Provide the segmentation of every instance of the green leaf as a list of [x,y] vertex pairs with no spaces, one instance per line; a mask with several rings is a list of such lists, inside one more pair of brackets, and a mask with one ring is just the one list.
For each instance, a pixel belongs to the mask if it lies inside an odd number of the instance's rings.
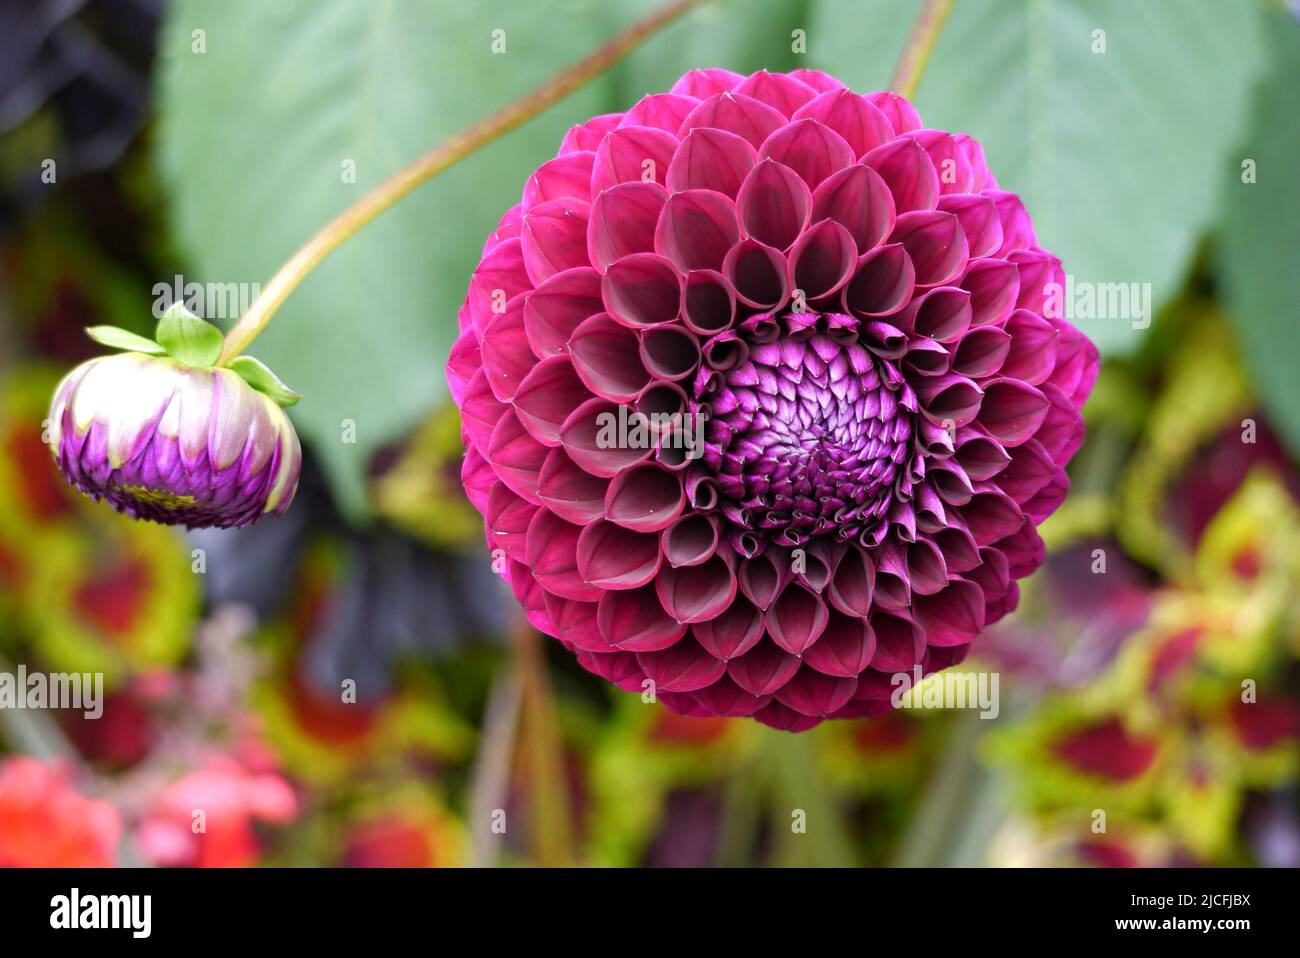
[[222,349],[223,335],[217,327],[197,317],[182,304],[178,303],[166,309],[159,321],[156,331],[157,340],[170,356],[187,365],[198,367],[210,367],[217,361]]
[[[264,282],[298,247],[336,214],[419,155],[590,53],[610,35],[604,0],[572,0],[558,7],[527,0],[482,4],[286,0],[272,4],[182,1],[170,4],[160,40],[158,159],[171,199],[170,218],[193,271],[220,282]],[[256,343],[258,355],[311,398],[293,411],[300,433],[317,451],[343,510],[354,519],[365,515],[365,478],[371,454],[414,426],[446,398],[444,364],[457,332],[456,315],[485,238],[505,211],[518,201],[527,176],[556,150],[566,128],[613,107],[602,79],[423,186],[339,248],[294,292]],[[504,30],[506,53],[493,54],[493,30]],[[193,53],[193,31],[202,29],[206,53]],[[339,441],[346,420],[354,424],[355,443]]]
[[[1181,0],[1035,0],[964,0],[955,4],[919,86],[916,104],[927,126],[966,132],[980,140],[1001,187],[1021,194],[1034,221],[1040,243],[1058,255],[1078,283],[1148,283],[1155,308],[1177,296],[1202,233],[1216,221],[1220,199],[1235,177],[1232,152],[1240,141],[1251,86],[1261,71],[1261,25],[1255,0],[1221,0],[1191,3]],[[921,0],[820,0],[809,36],[809,53],[823,67],[858,89],[885,89]],[[1079,319],[1075,323],[1105,350],[1128,351],[1144,333],[1131,318]],[[1099,30],[1104,31],[1105,53],[1093,53]]]
[[94,341],[111,348],[148,354],[161,354],[166,351],[156,342],[125,329],[106,325],[86,327],[86,334]]
[[[1296,174],[1296,155],[1300,145],[1300,113],[1296,107],[1296,91],[1300,89],[1300,24],[1280,12],[1270,18],[1270,35],[1276,68],[1259,90],[1254,104],[1252,129],[1233,158],[1227,173],[1233,179],[1227,198],[1220,253],[1229,310],[1255,390],[1269,414],[1270,423],[1278,429],[1296,455],[1300,456],[1300,378],[1296,374],[1296,329],[1300,314],[1300,283],[1297,279],[1297,256],[1300,251],[1300,186]],[[1254,182],[1244,182],[1248,168],[1254,173]]]
[[273,371],[258,359],[247,355],[242,355],[229,362],[228,366],[253,388],[267,395],[283,408],[296,404],[302,397],[283,383]]

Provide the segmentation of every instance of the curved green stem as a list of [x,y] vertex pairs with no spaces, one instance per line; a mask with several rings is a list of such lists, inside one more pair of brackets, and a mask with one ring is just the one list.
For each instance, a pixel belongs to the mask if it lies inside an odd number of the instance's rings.
[[941,30],[953,7],[953,0],[925,0],[903,50],[891,81],[890,88],[908,99],[913,97]]
[[276,272],[225,339],[218,364],[223,366],[240,354],[266,326],[270,319],[297,286],[337,247],[390,207],[436,175],[550,107],[614,65],[638,45],[705,0],[673,0],[618,35],[594,53],[501,110],[444,141],[377,186],[319,230]]

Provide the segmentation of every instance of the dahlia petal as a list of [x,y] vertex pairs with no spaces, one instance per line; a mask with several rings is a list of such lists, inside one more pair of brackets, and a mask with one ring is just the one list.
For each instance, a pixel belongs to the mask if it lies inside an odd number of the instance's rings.
[[789,578],[788,563],[778,563],[776,556],[771,553],[763,553],[741,564],[738,573],[738,585],[742,593],[760,610],[767,610],[782,591]]
[[959,285],[970,294],[972,312],[971,325],[977,326],[992,325],[1002,325],[1014,309],[1020,293],[1020,274],[1014,263],[985,259],[972,261]]
[[489,491],[497,483],[497,478],[490,465],[477,449],[470,445],[466,452],[461,471],[461,482],[472,505],[482,514],[487,511]]
[[803,668],[775,694],[777,702],[806,717],[824,718],[843,707],[851,700],[857,687],[857,677],[833,677],[808,668]]
[[[1033,524],[1025,523],[1015,532],[999,541],[995,549],[981,549],[981,555],[984,560],[980,569],[989,569],[998,574],[997,591],[1005,591],[1009,577],[1023,577],[1038,568],[1045,559],[1045,544]],[[977,578],[973,572],[968,578]]]
[[[529,178],[524,187],[521,211],[525,213],[546,202],[567,199],[574,199],[584,202],[591,202],[590,182],[596,153],[589,151],[575,151],[553,158],[545,163]],[[522,217],[518,222],[522,228],[523,222]]]
[[1010,461],[1010,457],[1002,445],[992,438],[982,433],[967,429],[958,432],[958,443],[953,457],[973,481],[982,481],[990,479],[1002,471]]
[[701,360],[701,350],[698,338],[688,330],[681,327],[667,326],[643,331],[640,335],[639,354],[645,369],[656,379],[670,381],[682,380],[689,376],[699,367]]
[[766,613],[765,624],[770,637],[778,646],[794,655],[799,655],[820,638],[825,629],[829,616],[827,608],[819,596],[796,582],[792,582],[783,589]]
[[[481,352],[473,335],[462,333],[454,343],[449,354],[447,369],[447,379],[450,393],[457,406],[461,405],[468,384],[481,366]],[[52,413],[52,422],[58,422],[61,418],[61,412]]]
[[941,592],[918,596],[914,604],[914,613],[919,624],[924,628],[928,645],[940,647],[965,644],[977,635],[984,624],[985,597],[982,591],[977,585],[962,578],[953,578]]
[[870,151],[862,159],[864,164],[875,170],[889,188],[898,216],[908,212],[935,210],[940,194],[940,184],[933,165],[924,149],[916,140],[909,137],[900,137]]
[[623,650],[637,653],[659,651],[671,647],[685,635],[687,627],[677,622],[662,609],[652,586],[644,586],[631,591],[609,591],[600,600],[597,617],[602,634],[614,645]]
[[583,267],[556,274],[528,294],[524,300],[524,326],[529,345],[536,357],[545,358],[567,351],[569,339],[582,320],[605,311],[601,295],[601,276],[594,269]]
[[922,123],[919,114],[908,100],[900,95],[892,92],[873,92],[865,95],[868,101],[882,111],[889,120],[896,133],[900,135],[921,129]]
[[737,211],[742,228],[747,235],[767,246],[780,250],[788,249],[807,226],[813,204],[813,196],[806,183],[794,170],[770,158],[765,158],[749,171],[737,194]]
[[906,613],[878,610],[871,615],[870,624],[878,642],[872,664],[874,670],[885,673],[910,672],[913,666],[918,663],[925,650],[926,645],[924,633]]
[[914,595],[920,596],[933,594],[942,590],[948,582],[948,572],[944,555],[930,538],[921,537],[908,544],[905,550],[907,580]]
[[785,257],[775,248],[750,238],[741,240],[728,251],[722,263],[722,274],[734,289],[737,300],[752,309],[773,310],[784,304],[790,296],[788,265]]
[[875,653],[876,639],[869,625],[863,617],[845,615],[831,611],[824,634],[802,655],[805,665],[824,675],[856,679],[870,664]]
[[495,315],[487,325],[481,347],[483,365],[489,386],[498,400],[508,403],[537,361],[531,350],[525,330],[524,302],[516,298],[504,312]]
[[889,316],[904,308],[915,285],[915,268],[902,243],[891,243],[876,247],[861,256],[849,281],[843,288],[842,303],[846,311],[860,319]]
[[820,183],[834,173],[852,164],[856,158],[851,147],[838,133],[816,120],[808,118],[795,121],[771,134],[764,142],[759,152],[760,158],[771,158],[791,169],[804,180],[810,190],[815,190]]
[[967,241],[957,218],[951,214],[935,210],[903,213],[898,218],[890,240],[904,246],[915,268],[917,287],[923,289],[945,285],[961,276],[969,260]]
[[585,526],[577,542],[577,567],[587,583],[602,589],[613,591],[637,589],[652,581],[661,567],[662,559],[657,535],[634,532],[605,520]]
[[654,231],[668,197],[667,191],[657,183],[638,182],[619,183],[600,193],[593,202],[588,223],[587,251],[591,264],[602,273],[616,260],[634,253],[653,252]]
[[598,396],[614,402],[626,403],[634,399],[650,380],[650,375],[639,357],[639,341],[636,334],[626,326],[615,322],[605,313],[585,319],[573,333],[569,343],[569,355],[572,370],[585,386]]
[[611,522],[637,532],[657,532],[670,526],[680,515],[686,502],[681,482],[676,476],[653,465],[644,464],[621,472],[610,484],[605,498],[605,516]]
[[513,410],[507,408],[492,433],[485,458],[490,462],[500,478],[515,492],[530,502],[537,503],[538,474],[548,452],[547,448],[536,441],[523,427]]
[[1029,439],[1043,424],[1051,403],[1039,389],[1017,380],[1002,378],[990,382],[984,386],[984,397],[979,409],[979,423],[996,439],[1005,446],[1015,446]]
[[924,413],[934,423],[945,426],[963,426],[970,422],[982,411],[985,392],[973,381],[966,377],[952,373],[921,379],[914,385]]
[[570,127],[562,141],[557,154],[562,155],[577,151],[595,151],[606,134],[617,126],[623,116],[620,112],[593,117],[587,122]]
[[724,663],[743,655],[757,644],[764,634],[763,614],[743,598],[739,597],[716,618],[696,623],[692,627],[692,632],[700,646],[716,659]]
[[677,138],[669,132],[651,127],[626,126],[613,130],[604,137],[597,148],[592,174],[591,191],[595,195],[620,183],[629,182],[656,182],[663,187],[668,169],[678,145]]
[[670,92],[695,97],[702,100],[735,88],[744,78],[741,74],[719,68],[707,68],[705,69],[692,69],[682,76],[672,87]]
[[[958,575],[976,568],[980,563],[979,546],[963,524],[953,524],[932,534],[932,538],[940,550],[949,574]],[[960,522],[957,516],[949,521]]]
[[480,339],[484,330],[493,316],[504,311],[507,303],[517,295],[528,291],[533,287],[524,268],[524,257],[521,239],[514,238],[501,243],[485,256],[476,269],[470,283],[468,300],[472,324]]
[[793,116],[794,120],[809,118],[819,121],[840,135],[850,146],[855,157],[860,157],[894,138],[894,129],[885,114],[864,97],[841,87],[831,92],[823,93],[799,108]]
[[504,484],[499,482],[494,484],[488,496],[486,509],[484,515],[487,529],[490,534],[492,546],[503,550],[508,558],[524,563],[528,527],[539,508],[516,495]]
[[761,641],[742,655],[730,659],[727,665],[727,674],[740,688],[754,696],[772,695],[793,678],[800,668],[801,660],[796,656],[786,652],[770,641]]
[[981,193],[995,202],[1002,225],[1003,243],[994,255],[1001,258],[1017,250],[1028,249],[1036,245],[1036,239],[1031,220],[1021,200],[1016,194],[996,189],[986,189]]
[[604,593],[602,589],[587,583],[578,569],[577,558],[578,544],[583,528],[565,521],[546,509],[538,509],[531,521],[527,531],[527,544],[524,561],[539,585],[547,591],[562,598],[582,602],[598,601]]
[[907,346],[907,351],[903,359],[903,367],[918,375],[927,376],[941,375],[949,371],[950,357],[949,349],[932,339],[912,339]]
[[520,422],[537,441],[547,446],[554,447],[560,445],[560,430],[570,411],[592,397],[575,371],[573,362],[566,356],[556,355],[536,364],[521,381],[513,397],[513,405]]
[[655,683],[656,693],[668,692],[675,693],[693,692],[711,685],[726,673],[726,664],[710,655],[694,641],[687,637],[668,648],[658,651],[637,653],[637,661],[647,677]]
[[695,189],[672,194],[665,206],[656,229],[655,240],[656,251],[677,265],[683,272],[696,269],[720,269],[726,253],[739,239],[735,205],[729,197],[713,190]]
[[666,561],[673,567],[698,566],[716,553],[719,542],[719,530],[717,521],[711,516],[695,513],[679,517],[665,530],[661,539],[661,547]]
[[661,604],[667,613],[679,622],[690,623],[707,622],[720,614],[733,602],[737,589],[736,577],[730,565],[719,555],[715,555],[700,565],[687,568],[666,567],[656,578],[656,590]]
[[844,89],[844,84],[832,76],[821,71],[810,69],[797,69],[790,71],[789,75],[803,82],[818,92],[826,92],[838,89]]
[[1059,259],[1039,249],[1013,251],[1007,256],[1008,261],[1016,265],[1019,272],[1020,291],[1015,307],[1030,310],[1041,315],[1049,315],[1053,307],[1051,289],[1053,283],[1058,290],[1064,289],[1064,277]]
[[1011,461],[998,476],[997,485],[1022,507],[1051,481],[1059,468],[1041,444],[1033,438],[1010,450]]
[[1001,370],[1011,349],[1011,335],[996,326],[980,326],[969,330],[956,345],[952,360],[952,371],[978,380],[990,377]]
[[815,301],[832,295],[844,286],[855,271],[857,256],[857,244],[848,229],[833,220],[823,220],[804,232],[792,246],[789,253],[789,269],[792,285],[797,290],[801,290],[808,301]]
[[771,73],[765,70],[761,70],[741,80],[733,89],[734,94],[750,96],[775,108],[787,117],[792,116],[801,106],[815,98],[818,91],[789,74]]
[[821,723],[822,718],[804,715],[783,705],[779,702],[774,701],[752,715],[755,720],[778,730],[793,733],[806,731]]
[[975,139],[965,134],[956,134],[955,139],[964,153],[974,175],[974,183],[971,192],[976,193],[988,188],[996,188],[996,182],[988,167],[982,145]]
[[826,595],[831,605],[846,616],[865,618],[871,611],[876,578],[875,567],[865,551],[852,545],[840,560],[831,579]]
[[733,325],[736,315],[736,295],[733,287],[722,273],[711,270],[692,270],[687,274],[684,287],[682,310],[682,319],[686,326],[695,333],[706,336],[721,332]]
[[970,293],[958,287],[941,286],[928,290],[913,300],[898,318],[897,325],[910,332],[946,344],[956,343],[966,334],[973,316]]
[[773,107],[751,97],[731,92],[723,92],[703,100],[684,120],[677,131],[678,137],[683,138],[692,130],[701,127],[721,130],[740,136],[756,149],[760,148],[765,139],[786,123],[786,116]]
[[565,270],[589,265],[586,247],[586,238],[590,206],[586,202],[566,197],[541,203],[525,214],[521,238],[524,266],[531,283],[536,287],[552,276]]
[[605,516],[604,502],[608,485],[607,481],[591,475],[580,468],[561,447],[549,452],[539,473],[537,497],[543,505],[565,520],[582,525],[592,524]]
[[577,656],[578,663],[588,671],[602,678],[625,691],[641,692],[644,675],[634,653],[613,650],[607,653],[591,651],[580,651]]
[[630,653],[620,653],[601,635],[597,621],[598,603],[575,602],[554,597],[547,593],[548,610],[558,630],[558,638],[580,652],[616,655],[625,655]]
[[686,135],[676,152],[668,169],[666,184],[670,192],[676,192],[698,189],[716,191],[734,199],[746,177],[758,161],[754,146],[740,136],[720,130],[697,126]]
[[680,312],[682,295],[680,276],[672,261],[655,253],[639,253],[626,256],[609,265],[602,280],[602,296],[609,315],[619,322],[633,328],[640,328],[674,321]]
[[875,170],[863,163],[857,163],[829,176],[819,184],[813,196],[812,220],[817,222],[829,218],[845,226],[853,237],[859,253],[864,254],[882,243],[894,228],[896,217],[893,195],[884,181]]
[[957,217],[969,244],[969,251],[971,259],[993,256],[1003,243],[1002,224],[995,205],[990,198],[974,194],[949,194],[941,197],[937,206],[938,211],[951,213]]
[[989,545],[1017,532],[1024,524],[1025,516],[1013,499],[999,490],[990,490],[976,493],[961,509],[961,514],[977,544],[981,546]]
[[647,442],[644,446],[628,443],[619,446],[617,425],[620,421],[619,406],[608,400],[597,398],[584,403],[572,412],[561,428],[560,435],[561,444],[573,462],[594,476],[611,478],[623,470],[649,457],[654,448]]
[[751,716],[771,702],[771,696],[755,696],[742,688],[728,676],[724,675],[721,679],[706,688],[691,693],[691,697],[711,714],[726,717],[746,717]]
[[1068,476],[1063,467],[1057,467],[1050,482],[1021,506],[1034,524],[1040,524],[1060,507],[1068,492],[1070,485]]
[[975,177],[966,155],[952,134],[939,130],[917,130],[908,134],[924,148],[938,176],[941,195],[968,194],[973,190]]
[[699,101],[696,97],[679,93],[647,94],[625,114],[618,126],[637,126],[657,128],[676,135],[687,116],[699,106]]

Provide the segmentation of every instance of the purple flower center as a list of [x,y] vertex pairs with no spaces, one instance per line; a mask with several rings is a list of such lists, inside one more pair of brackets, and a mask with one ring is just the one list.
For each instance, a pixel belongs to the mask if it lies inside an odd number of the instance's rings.
[[727,368],[697,380],[689,411],[705,416],[703,454],[691,471],[696,509],[721,512],[733,531],[728,538],[741,554],[756,555],[767,541],[795,547],[816,536],[834,532],[839,540],[866,539],[887,517],[900,479],[905,479],[912,447],[913,415],[899,400],[906,388],[895,364],[841,334],[811,313],[785,317],[784,330],[772,327],[738,341]]

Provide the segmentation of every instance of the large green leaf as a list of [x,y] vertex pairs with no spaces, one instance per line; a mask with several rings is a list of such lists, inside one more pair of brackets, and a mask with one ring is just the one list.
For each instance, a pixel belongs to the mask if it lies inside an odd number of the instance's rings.
[[1300,456],[1300,376],[1297,371],[1300,318],[1300,182],[1297,178],[1297,155],[1300,150],[1300,111],[1296,100],[1300,85],[1300,23],[1280,13],[1271,18],[1270,37],[1273,41],[1275,69],[1257,93],[1251,130],[1239,150],[1238,164],[1252,160],[1255,183],[1244,182],[1240,164],[1227,198],[1220,256],[1231,314],[1256,391],[1270,415],[1270,421],[1283,433],[1295,455]]
[[[1061,257],[1076,281],[1099,283],[1149,283],[1156,308],[1179,291],[1202,232],[1216,220],[1221,196],[1237,179],[1235,151],[1242,134],[1250,90],[1262,67],[1260,16],[1255,0],[959,0],[939,38],[915,101],[928,126],[967,132],[980,139],[1001,186],[1021,194],[1034,218],[1040,242]],[[860,90],[885,88],[921,0],[818,0],[808,53],[822,66]],[[1135,345],[1143,332],[1126,319],[1080,320],[1076,323],[1105,350],[1124,351]],[[1105,53],[1093,53],[1096,30],[1105,31]]]
[[[274,3],[173,3],[161,39],[158,151],[172,201],[172,220],[197,282],[262,283],[309,236],[372,186],[448,136],[530,89],[595,48],[608,34],[601,0],[573,0],[561,6],[518,0],[502,3],[398,3],[391,0],[278,0]],[[341,247],[293,294],[251,350],[305,395],[292,414],[305,439],[314,445],[347,512],[363,515],[365,471],[372,452],[413,425],[445,394],[444,363],[456,330],[456,312],[485,237],[506,207],[517,201],[527,174],[554,152],[567,126],[607,109],[608,90],[598,82],[426,185]],[[492,53],[493,30],[505,31],[505,54]],[[346,162],[355,163],[355,183],[344,182]],[[355,443],[346,442],[345,419],[354,423]]]

